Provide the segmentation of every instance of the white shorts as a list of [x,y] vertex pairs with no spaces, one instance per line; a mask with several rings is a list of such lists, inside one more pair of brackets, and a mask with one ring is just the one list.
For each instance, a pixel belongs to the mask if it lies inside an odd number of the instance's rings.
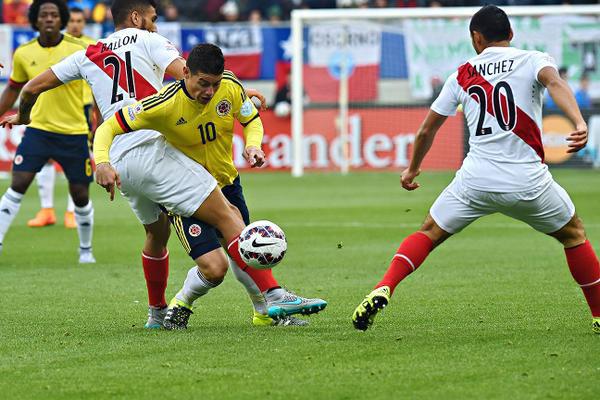
[[146,225],[157,221],[161,212],[160,205],[169,211],[181,216],[189,217],[196,211],[208,196],[218,186],[215,178],[201,165],[188,157],[165,141],[163,136],[138,146],[124,154],[114,165],[121,178],[121,193],[129,202],[131,207],[139,220]]
[[535,191],[511,193],[504,193],[486,192],[472,189],[467,187],[458,176],[446,188],[435,201],[430,210],[430,214],[435,222],[444,230],[449,233],[456,233],[480,217],[498,212],[524,222],[543,233],[552,233],[558,231],[568,223],[575,214],[575,207],[566,191],[554,181],[544,189]]

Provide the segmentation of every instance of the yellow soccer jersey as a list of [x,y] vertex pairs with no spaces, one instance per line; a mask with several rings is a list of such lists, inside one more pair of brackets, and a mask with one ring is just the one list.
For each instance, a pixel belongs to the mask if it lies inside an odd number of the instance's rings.
[[108,161],[108,151],[113,135],[144,129],[156,130],[165,136],[166,140],[189,157],[201,164],[215,177],[221,187],[231,184],[238,174],[232,159],[232,148],[234,121],[238,120],[244,127],[246,146],[261,147],[263,128],[258,112],[251,100],[247,98],[242,85],[231,72],[225,71],[219,88],[210,102],[204,105],[196,101],[187,93],[183,81],[178,81],[167,86],[158,93],[130,106],[125,107],[108,120],[97,130],[94,151],[97,163]]
[[[91,105],[93,102],[93,96],[92,91],[88,84],[84,81],[83,97],[84,101],[83,99],[85,105]],[[64,35],[69,36],[81,41],[87,46],[94,44],[96,44],[97,40],[85,35],[80,36],[82,37],[77,38],[67,33]]]
[[[87,134],[88,130],[86,119],[83,112],[83,91],[84,83],[81,79],[51,90],[40,95],[32,110],[30,127],[61,134]],[[85,43],[71,37],[64,36],[59,44],[53,47],[42,47],[36,39],[17,47],[13,57],[13,67],[10,79],[10,84],[16,87],[20,87],[53,65],[77,51],[85,49]]]

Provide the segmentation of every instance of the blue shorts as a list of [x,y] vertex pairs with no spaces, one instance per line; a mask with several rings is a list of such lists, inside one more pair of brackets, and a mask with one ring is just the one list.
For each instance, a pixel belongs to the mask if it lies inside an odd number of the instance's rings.
[[12,167],[14,171],[33,172],[37,173],[51,158],[59,163],[70,183],[75,183],[88,184],[93,181],[93,175],[89,152],[87,134],[75,135],[65,135],[28,127],[25,132],[21,142],[17,148]]
[[[219,240],[223,236],[213,226],[191,217],[183,217],[172,214],[168,214],[171,222],[184,248],[191,258],[195,259],[211,251],[221,247]],[[246,225],[249,225],[249,212],[245,201],[239,175],[231,185],[220,188],[227,200],[239,210]]]

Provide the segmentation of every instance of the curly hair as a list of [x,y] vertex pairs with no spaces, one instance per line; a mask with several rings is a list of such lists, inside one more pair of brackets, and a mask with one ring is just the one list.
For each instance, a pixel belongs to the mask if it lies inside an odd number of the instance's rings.
[[48,3],[55,4],[58,8],[60,16],[61,22],[60,30],[65,28],[69,20],[70,16],[69,10],[65,1],[61,0],[34,0],[29,9],[28,16],[29,21],[31,26],[33,30],[38,31],[37,22],[40,8],[43,4]]

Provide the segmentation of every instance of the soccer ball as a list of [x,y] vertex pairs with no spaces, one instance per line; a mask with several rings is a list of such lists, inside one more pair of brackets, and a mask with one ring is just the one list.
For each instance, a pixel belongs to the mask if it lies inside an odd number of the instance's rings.
[[243,230],[239,237],[239,253],[245,263],[254,268],[259,269],[268,269],[273,267],[279,263],[283,258],[287,249],[287,242],[283,230],[271,221],[262,220],[251,223]]

